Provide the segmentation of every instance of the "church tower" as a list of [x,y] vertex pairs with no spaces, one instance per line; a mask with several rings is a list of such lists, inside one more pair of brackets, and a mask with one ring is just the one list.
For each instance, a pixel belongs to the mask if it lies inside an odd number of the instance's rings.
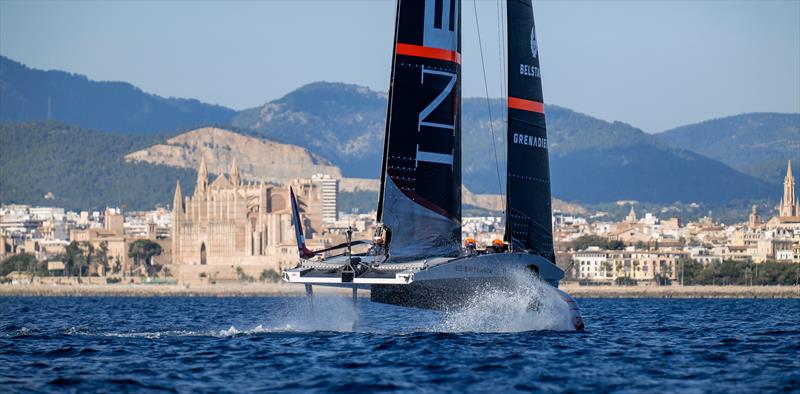
[[633,204],[631,204],[631,209],[626,218],[625,221],[629,223],[636,223],[637,221],[637,217],[634,208]]
[[180,244],[180,230],[185,210],[184,207],[182,193],[180,185],[180,181],[177,181],[173,202],[173,211],[171,235],[172,245],[172,264],[177,264],[178,260]]
[[184,212],[183,205],[183,200],[182,193],[180,185],[180,181],[177,181],[173,202],[173,214],[176,215]]
[[779,210],[779,216],[783,217],[796,216],[800,215],[800,202],[799,204],[795,192],[795,180],[792,172],[791,161],[788,162],[787,173],[784,182],[784,189],[783,198]]
[[230,173],[230,180],[234,187],[239,187],[241,184],[241,180],[239,170],[236,159],[234,156],[233,160]]
[[195,190],[195,194],[201,193],[205,193],[208,188],[208,173],[206,165],[204,158],[201,159],[201,163],[198,171],[197,182]]
[[758,228],[761,224],[761,220],[760,216],[757,211],[757,207],[756,205],[752,205],[752,209],[749,218],[748,224],[750,229],[754,229]]

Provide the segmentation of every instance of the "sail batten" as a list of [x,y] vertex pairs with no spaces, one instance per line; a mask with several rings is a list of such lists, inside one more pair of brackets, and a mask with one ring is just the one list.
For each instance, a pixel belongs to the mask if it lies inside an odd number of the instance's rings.
[[398,0],[395,41],[389,99],[389,107],[382,173],[381,195],[378,218],[392,232],[389,248],[390,262],[422,257],[459,255],[460,249],[461,208],[461,120],[460,116],[461,94],[460,0]]
[[552,221],[551,192],[548,149],[539,57],[531,0],[509,0],[507,4],[508,57],[507,142],[507,187],[506,238],[514,251],[526,251],[538,254],[555,263],[552,236]]

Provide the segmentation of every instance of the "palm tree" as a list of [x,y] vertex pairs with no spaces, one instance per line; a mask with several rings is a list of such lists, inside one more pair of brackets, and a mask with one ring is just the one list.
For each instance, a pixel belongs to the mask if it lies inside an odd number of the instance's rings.
[[78,269],[79,275],[85,260],[82,250],[76,241],[72,241],[66,248],[66,255],[67,259],[66,264],[66,271],[68,272],[68,276],[74,276],[76,267]]
[[138,266],[144,266],[147,272],[148,276],[154,276],[159,267],[152,264],[152,257],[161,254],[162,250],[160,245],[152,241],[145,239],[141,239],[132,243],[129,248],[128,256],[134,258],[134,259]]
[[612,267],[611,263],[608,261],[603,261],[601,264],[601,269],[603,269],[605,278],[606,277],[608,277]]
[[108,273],[109,269],[108,245],[107,241],[101,241],[99,247],[96,253],[97,259],[99,261],[99,265],[102,265],[106,273]]

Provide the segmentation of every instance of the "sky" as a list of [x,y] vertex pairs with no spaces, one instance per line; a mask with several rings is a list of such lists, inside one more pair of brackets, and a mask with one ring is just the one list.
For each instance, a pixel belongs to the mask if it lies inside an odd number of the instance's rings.
[[[280,97],[305,84],[321,80],[354,83],[385,92],[388,84],[395,6],[392,0],[242,1],[163,1],[30,1],[0,0],[0,54],[34,68],[63,70],[88,76],[92,80],[123,80],[160,96],[193,98],[239,110],[258,106]],[[648,132],[658,132],[690,123],[747,112],[800,112],[800,1],[534,1],[534,8],[545,101],[603,119],[627,122]],[[502,79],[499,45],[497,2],[493,0],[464,1],[462,5],[462,89],[465,97],[485,97],[477,25],[480,29],[490,95],[499,98]],[[473,8],[478,9],[478,26]]]

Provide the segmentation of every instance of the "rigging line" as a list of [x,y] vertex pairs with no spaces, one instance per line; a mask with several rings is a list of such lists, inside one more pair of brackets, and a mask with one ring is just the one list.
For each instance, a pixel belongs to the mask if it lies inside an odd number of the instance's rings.
[[[500,54],[500,72],[503,77],[503,80],[500,84],[500,110],[503,114],[503,134],[507,139],[508,137],[506,130],[508,127],[508,107],[505,105],[508,100],[508,91],[507,87],[508,81],[506,74],[508,70],[508,65],[506,57],[506,14],[503,9],[503,0],[497,0],[497,17],[498,21],[497,26],[498,46]],[[503,151],[503,160],[507,160],[507,155],[505,151]],[[509,166],[507,162],[505,166]]]
[[496,5],[497,5],[498,31],[498,42],[499,62],[502,78],[502,82],[500,85],[501,111],[504,121],[502,124],[506,125],[507,117],[507,109],[504,104],[506,100],[506,83],[507,85],[506,72],[505,37],[505,14],[503,11],[502,0],[497,0]]
[[487,107],[490,120],[489,125],[492,137],[492,143],[497,175],[498,187],[501,196],[502,194],[502,185],[500,175],[499,164],[497,152],[491,107],[491,102],[489,96],[488,84],[487,80],[482,43],[478,19],[477,4],[476,6],[477,0],[473,0],[473,5],[480,52],[483,75]]

